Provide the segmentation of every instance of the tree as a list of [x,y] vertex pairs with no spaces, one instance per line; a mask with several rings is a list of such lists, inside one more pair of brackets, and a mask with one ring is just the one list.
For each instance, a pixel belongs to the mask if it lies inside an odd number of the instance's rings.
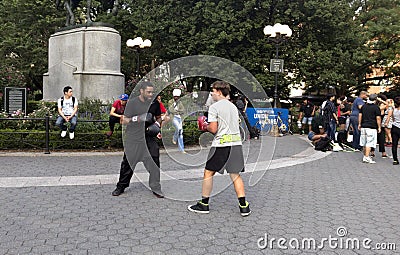
[[366,39],[366,44],[369,55],[368,61],[367,61],[359,68],[365,73],[371,73],[373,69],[377,69],[383,71],[384,75],[370,78],[363,77],[362,82],[370,82],[380,84],[385,80],[391,79],[394,85],[399,84],[400,76],[400,21],[399,17],[400,13],[400,0],[369,0],[367,1],[360,1],[358,9],[358,14],[356,20],[363,29],[363,33]]
[[[180,57],[199,54],[213,55],[226,58],[239,64],[251,72],[264,87],[268,95],[273,96],[274,75],[268,71],[270,59],[274,57],[274,46],[263,34],[264,26],[278,23],[287,24],[293,31],[293,36],[288,42],[280,47],[280,58],[285,59],[285,73],[279,77],[279,97],[287,97],[289,84],[306,83],[306,92],[321,91],[328,87],[334,87],[339,94],[365,88],[365,74],[373,68],[384,68],[385,76],[380,79],[391,77],[394,81],[399,80],[399,42],[399,0],[329,0],[325,1],[313,0],[248,0],[244,1],[226,0],[196,0],[192,1],[174,0],[139,0],[135,1],[125,0],[119,1],[119,10],[116,16],[106,14],[112,9],[107,0],[93,0],[93,13],[95,21],[113,24],[122,36],[122,58],[121,69],[127,79],[131,78],[136,66],[136,54],[125,46],[127,39],[139,36],[152,40],[152,47],[142,52],[140,69],[143,74],[155,66]],[[50,0],[25,1],[21,0],[2,0],[0,4],[0,10],[3,14],[0,18],[0,52],[3,58],[0,64],[0,71],[12,67],[15,73],[20,73],[27,86],[36,89],[42,89],[42,74],[47,71],[47,53],[49,36],[64,25],[64,12],[56,11],[54,2]],[[203,90],[213,81],[202,77]]]
[[310,0],[306,1],[298,1],[299,5],[295,8],[299,11],[294,19],[295,23],[295,38],[289,46],[293,49],[291,63],[295,63],[293,70],[295,74],[294,79],[297,83],[302,82],[306,83],[306,93],[317,91],[321,91],[328,88],[334,88],[338,94],[343,94],[348,93],[348,89],[357,84],[357,76],[356,69],[366,57],[363,47],[363,42],[357,23],[353,21],[354,12],[349,4],[345,1],[323,1]]
[[47,60],[48,40],[50,36],[56,29],[61,20],[54,11],[52,1],[34,1],[12,0],[4,0],[0,2],[0,31],[0,51],[2,58],[0,64],[1,80],[5,77],[12,77],[4,83],[0,83],[2,87],[7,86],[16,86],[27,87],[30,91],[42,89],[42,74],[47,71]]

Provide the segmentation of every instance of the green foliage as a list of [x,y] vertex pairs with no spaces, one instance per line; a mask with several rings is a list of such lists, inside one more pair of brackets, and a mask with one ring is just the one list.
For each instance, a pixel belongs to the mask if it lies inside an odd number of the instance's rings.
[[2,81],[0,89],[4,86],[26,86],[32,91],[42,89],[42,74],[47,71],[47,62],[48,40],[50,36],[61,23],[64,15],[55,11],[54,2],[50,0],[37,0],[33,1],[15,0],[4,0],[0,2],[0,31],[0,54],[3,58],[0,62],[0,78],[2,80],[4,72],[11,72],[12,79],[7,81]]
[[[293,36],[284,44],[279,47],[279,57],[285,60],[285,73],[279,76],[278,92],[282,98],[288,95],[288,85],[305,83],[308,91],[320,91],[328,87],[335,87],[339,94],[365,88],[365,75],[373,68],[382,68],[386,75],[379,80],[390,78],[395,82],[399,82],[400,22],[400,0],[341,0],[331,1],[309,0],[285,1],[267,0],[263,1],[253,0],[240,1],[228,0],[183,1],[179,0],[132,1],[120,0],[119,9],[117,16],[107,14],[111,6],[103,5],[103,1],[95,0],[92,5],[96,22],[112,23],[120,33],[122,46],[121,68],[128,82],[127,93],[137,83],[133,79],[137,54],[125,46],[127,39],[139,36],[152,39],[152,47],[140,52],[140,72],[142,76],[151,69],[152,65],[156,66],[179,57],[200,54],[206,54],[226,58],[239,64],[251,72],[265,88],[268,95],[273,96],[274,74],[268,71],[270,59],[274,57],[275,51],[273,43],[269,42],[262,32],[264,26],[276,23],[288,24],[293,31]],[[24,1],[20,0],[2,0],[0,4],[0,53],[2,57],[0,64],[0,90],[5,86],[26,86],[33,91],[42,90],[42,74],[48,70],[47,61],[48,41],[51,34],[63,26],[65,19],[65,11],[56,11],[54,1],[48,0]],[[208,82],[205,78],[203,89],[207,89]],[[78,8],[76,12],[82,12],[84,8]]]
[[371,72],[373,68],[382,70],[384,72],[384,76],[372,78],[377,82],[374,83],[381,84],[386,79],[390,78],[393,80],[393,84],[399,84],[400,70],[400,21],[399,17],[400,11],[400,0],[370,0],[365,2],[360,11],[357,20],[363,26],[363,35],[366,40],[366,44],[369,54],[368,60],[363,67],[367,72]]
[[85,98],[79,101],[79,111],[78,109],[79,114],[79,118],[82,119],[92,120],[101,119],[104,117],[104,113],[108,115],[110,108],[108,105],[104,105],[100,99],[90,98]]

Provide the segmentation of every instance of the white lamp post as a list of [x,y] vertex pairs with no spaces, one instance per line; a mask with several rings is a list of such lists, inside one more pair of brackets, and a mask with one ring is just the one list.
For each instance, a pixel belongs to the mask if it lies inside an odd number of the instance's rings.
[[128,39],[126,43],[127,47],[136,49],[137,55],[137,60],[136,73],[136,77],[139,77],[140,65],[140,50],[149,47],[151,47],[152,44],[150,40],[148,39],[143,40],[141,37],[137,37],[133,39]]
[[273,62],[271,59],[271,65],[272,67],[274,63],[275,64],[279,65],[277,69],[275,70],[270,70],[271,72],[275,72],[275,77],[274,100],[274,108],[278,107],[277,106],[278,94],[278,74],[279,72],[283,72],[283,60],[279,60],[278,58],[279,54],[279,45],[284,42],[292,35],[292,31],[289,27],[288,25],[283,25],[279,23],[277,23],[273,26],[269,25],[265,26],[263,31],[266,36],[267,36],[269,41],[273,42],[275,45],[276,50],[275,59]]

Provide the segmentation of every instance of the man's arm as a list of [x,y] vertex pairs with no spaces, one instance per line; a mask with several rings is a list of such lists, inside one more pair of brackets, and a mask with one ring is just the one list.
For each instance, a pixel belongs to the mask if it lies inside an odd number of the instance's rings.
[[210,122],[207,127],[207,131],[208,131],[213,134],[216,134],[218,129],[218,122]]
[[358,129],[361,130],[361,124],[362,118],[362,114],[360,111],[358,118]]
[[322,138],[327,137],[327,134],[325,133],[323,134],[315,134],[312,138],[312,143],[314,144],[321,140]]
[[60,107],[59,109],[58,107],[58,112],[61,117],[66,121],[68,121],[66,117],[62,111],[62,107]]
[[361,109],[363,105],[364,104],[357,104],[358,109],[361,110]]
[[185,108],[182,102],[179,101],[178,104],[178,112],[179,114],[183,114],[185,112]]
[[157,121],[160,125],[161,127],[162,120],[161,115],[155,117],[156,119],[156,123]]
[[[378,127],[378,133],[382,132],[381,131],[381,117],[382,116],[378,115],[377,114],[376,119]],[[380,114],[380,111],[379,112]]]
[[302,120],[303,112],[303,106],[301,105],[299,109],[299,113],[298,120],[301,121]]
[[303,112],[300,112],[298,118],[299,121],[303,120],[302,119]]
[[116,108],[114,107],[112,107],[110,111],[110,114],[108,115],[116,117],[120,117],[123,116],[116,113],[115,112]]
[[76,100],[74,107],[74,109],[70,117],[71,119],[74,115],[75,117],[76,112],[77,114],[78,108],[78,104]]
[[333,111],[333,116],[336,122],[338,122],[338,118],[336,113],[334,112]]

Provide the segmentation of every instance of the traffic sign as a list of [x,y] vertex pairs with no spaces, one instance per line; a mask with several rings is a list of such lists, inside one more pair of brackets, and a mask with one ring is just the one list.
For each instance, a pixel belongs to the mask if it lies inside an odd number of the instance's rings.
[[270,66],[270,72],[277,72],[281,73],[283,72],[284,60],[282,59],[271,59]]

